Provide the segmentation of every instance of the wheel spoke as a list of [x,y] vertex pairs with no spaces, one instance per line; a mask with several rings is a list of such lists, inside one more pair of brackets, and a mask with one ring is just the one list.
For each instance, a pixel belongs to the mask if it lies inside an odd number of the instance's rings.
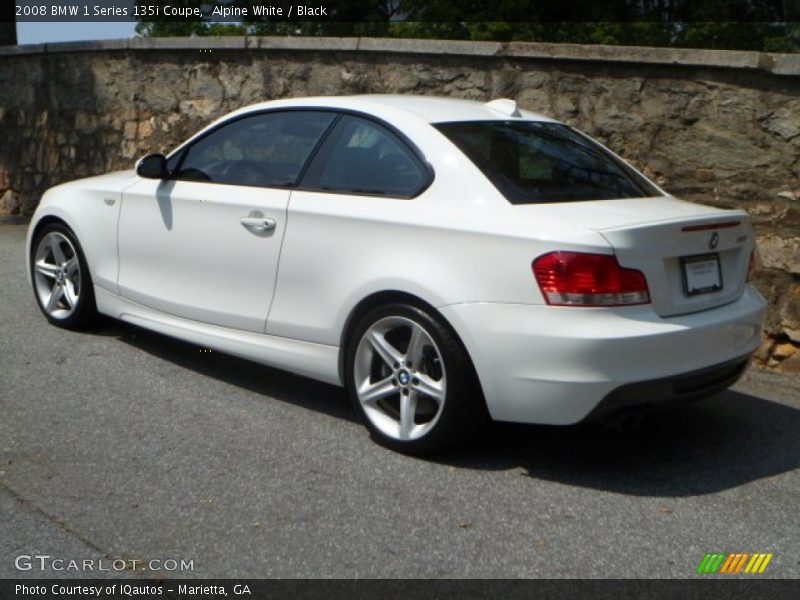
[[423,349],[427,340],[427,336],[421,327],[413,325],[411,335],[406,353],[406,361],[411,362],[416,369],[421,362]]
[[392,382],[392,376],[390,376],[378,382],[370,382],[369,379],[365,380],[358,392],[359,399],[364,404],[375,404],[378,400],[399,392]]
[[402,394],[400,404],[400,437],[403,439],[409,439],[415,424],[414,420],[416,412],[417,396],[416,392],[411,391],[407,394]]
[[51,279],[55,279],[58,268],[56,265],[49,264],[42,259],[42,260],[36,262],[35,267],[36,272],[47,277]]
[[423,373],[418,373],[414,374],[418,380],[418,384],[415,386],[418,392],[430,397],[441,405],[444,399],[444,387],[441,381],[434,380],[429,376]]
[[59,300],[61,299],[63,292],[63,287],[59,285],[55,285],[52,289],[51,294],[48,300],[46,308],[47,312],[51,313],[57,308]]
[[63,289],[64,298],[66,302],[69,306],[69,308],[75,308],[77,301],[77,296],[75,292],[74,285],[72,281],[66,280]]
[[66,262],[66,258],[61,247],[61,240],[53,234],[50,241],[50,246],[54,259],[58,265],[62,265]]
[[71,276],[78,270],[79,264],[77,254],[69,259],[66,265],[66,272],[67,276]]
[[369,341],[375,351],[388,366],[391,367],[403,361],[403,355],[387,341],[383,334],[381,334],[374,330],[369,332]]

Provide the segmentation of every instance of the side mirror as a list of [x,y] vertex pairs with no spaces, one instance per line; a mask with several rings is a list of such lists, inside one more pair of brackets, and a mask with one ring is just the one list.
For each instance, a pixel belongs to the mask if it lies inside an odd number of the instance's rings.
[[167,161],[164,155],[156,153],[145,156],[136,163],[136,172],[138,176],[151,179],[164,179],[168,176]]

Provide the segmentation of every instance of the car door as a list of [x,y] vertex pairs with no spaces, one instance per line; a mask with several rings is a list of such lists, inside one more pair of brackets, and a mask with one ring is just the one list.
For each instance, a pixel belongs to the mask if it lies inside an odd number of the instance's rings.
[[419,152],[397,133],[375,120],[352,114],[344,114],[336,123],[307,168],[297,189],[292,191],[289,210],[292,226],[287,233],[281,255],[281,273],[266,332],[273,335],[335,345],[340,344],[342,308],[363,297],[363,284],[381,282],[385,289],[404,289],[409,279],[420,281],[429,276],[436,276],[435,267],[424,273],[409,268],[422,262],[436,263],[419,257],[438,243],[448,244],[438,228],[427,226],[436,220],[432,212],[420,222],[422,203],[412,200],[431,183],[433,175]]
[[286,230],[288,193],[335,114],[322,111],[295,110],[266,112],[235,118],[192,141],[169,159],[170,177],[163,180],[141,179],[124,191],[119,226],[119,290],[123,297],[149,308],[183,318],[241,330],[263,332],[273,294],[281,245]]

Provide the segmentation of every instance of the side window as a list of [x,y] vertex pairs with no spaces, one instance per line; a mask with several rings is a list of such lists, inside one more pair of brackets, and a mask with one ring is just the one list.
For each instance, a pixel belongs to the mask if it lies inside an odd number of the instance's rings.
[[345,114],[339,121],[312,162],[301,184],[304,188],[365,194],[410,197],[418,193],[426,183],[428,179],[425,169],[416,156],[406,144],[386,128],[372,121]]
[[212,132],[193,144],[184,152],[173,178],[243,186],[286,186],[294,184],[303,166],[322,135],[335,117],[335,113],[311,111],[263,113],[239,119]]

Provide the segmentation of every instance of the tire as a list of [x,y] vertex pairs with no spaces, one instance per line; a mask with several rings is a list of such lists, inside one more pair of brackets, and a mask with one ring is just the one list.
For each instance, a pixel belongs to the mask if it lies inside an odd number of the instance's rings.
[[356,410],[375,440],[386,447],[406,454],[426,454],[450,449],[478,431],[489,418],[474,368],[464,347],[451,329],[441,319],[418,307],[397,303],[373,309],[359,320],[348,342],[345,363],[346,388]]
[[67,329],[77,330],[87,328],[96,323],[98,318],[91,276],[82,249],[73,232],[63,223],[52,223],[45,226],[37,235],[32,245],[30,265],[34,295],[40,309],[51,324]]

